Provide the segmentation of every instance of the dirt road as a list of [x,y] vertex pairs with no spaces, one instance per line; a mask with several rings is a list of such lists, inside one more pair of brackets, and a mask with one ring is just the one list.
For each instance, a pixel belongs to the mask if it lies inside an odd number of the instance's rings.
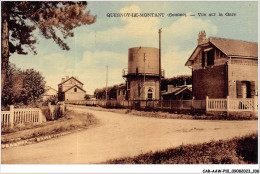
[[91,110],[78,106],[73,110],[80,112],[89,112],[94,114],[100,121],[99,125],[90,129],[78,132],[65,136],[39,143],[5,149],[2,149],[2,155],[1,159],[3,164],[62,164],[99,163],[109,159],[127,156],[134,156],[144,152],[160,150],[185,144],[198,143],[215,140],[231,138],[235,136],[241,136],[258,130],[258,125],[257,121],[223,121],[171,119],[164,119],[152,118],[120,114],[109,112]]

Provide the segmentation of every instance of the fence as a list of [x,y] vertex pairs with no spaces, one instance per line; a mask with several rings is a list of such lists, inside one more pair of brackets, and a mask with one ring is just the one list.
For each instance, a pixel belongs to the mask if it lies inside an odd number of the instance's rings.
[[205,100],[165,100],[161,101],[161,105],[158,100],[126,100],[122,101],[112,100],[81,100],[79,101],[67,101],[65,102],[66,104],[83,105],[95,106],[110,107],[132,108],[133,109],[141,108],[156,109],[178,110],[194,110],[192,109],[199,110],[204,110],[206,109],[206,105]]
[[229,95],[227,98],[219,99],[208,99],[210,98],[206,97],[206,111],[223,111],[230,112],[228,111],[237,112],[250,112],[257,113],[258,109],[258,101],[257,97],[251,98],[229,98]]
[[10,107],[10,111],[1,111],[1,123],[2,127],[12,127],[15,125],[20,124],[31,123],[35,124],[39,124],[43,122],[43,116],[41,110],[38,108],[34,108],[18,109],[14,109],[14,107],[12,104]]

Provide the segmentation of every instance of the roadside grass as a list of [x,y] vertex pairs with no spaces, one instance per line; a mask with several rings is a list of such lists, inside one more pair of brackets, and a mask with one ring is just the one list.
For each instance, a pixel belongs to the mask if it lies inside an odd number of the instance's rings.
[[174,111],[173,113],[165,111],[160,111],[142,110],[128,109],[124,109],[116,108],[118,109],[112,108],[108,108],[89,106],[80,106],[82,107],[86,107],[93,110],[104,111],[112,112],[116,113],[132,115],[138,116],[149,117],[159,118],[172,119],[186,119],[205,120],[257,120],[258,118],[259,117],[247,116],[239,115],[239,113],[236,115],[230,115],[228,116],[224,114],[216,115],[196,115],[176,113]]
[[48,121],[39,125],[34,125],[28,124],[30,125],[19,126],[19,125],[10,130],[3,133],[2,134],[1,139],[1,143],[3,144],[15,142],[19,140],[24,140],[42,136],[55,134],[67,131],[72,131],[78,129],[87,128],[94,125],[98,123],[97,119],[92,115],[94,114],[86,113],[77,113],[70,111],[68,111],[66,115],[63,117],[57,120],[52,121]]
[[168,149],[163,151],[151,152],[143,154],[133,157],[126,157],[107,161],[103,164],[258,164],[258,134],[254,133],[249,135],[241,137],[237,137],[227,140],[211,141],[211,142],[194,145],[182,145],[178,147]]

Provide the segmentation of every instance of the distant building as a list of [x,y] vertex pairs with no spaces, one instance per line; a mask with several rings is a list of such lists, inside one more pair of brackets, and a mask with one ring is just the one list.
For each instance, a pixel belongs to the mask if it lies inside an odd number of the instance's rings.
[[45,88],[45,92],[42,97],[44,98],[41,98],[45,101],[52,98],[53,97],[57,96],[58,92],[58,91],[54,89],[49,86],[46,86]]
[[189,58],[185,65],[192,67],[192,89],[193,95],[196,99],[201,100],[199,99],[205,100],[206,96],[209,96],[209,98],[225,98],[228,96],[231,98],[251,98],[257,94],[258,84],[258,43],[212,37],[206,38],[206,34],[204,30],[199,33],[198,45]]
[[118,101],[127,100],[126,90],[127,92],[126,85],[124,84],[120,84],[122,85],[118,85],[117,88],[117,99]]
[[[145,47],[136,47],[134,48],[130,48],[128,51],[128,70],[124,69],[123,72],[123,77],[124,77],[126,81],[127,93],[127,99],[132,100],[159,100],[159,86],[160,88],[159,81],[159,49],[155,48]],[[161,74],[161,78],[165,77],[164,76],[164,72],[162,69]]]
[[164,100],[188,100],[192,99],[192,90],[191,85],[187,86],[186,85],[182,86],[176,86],[176,87],[172,85],[168,85],[167,87],[167,91],[166,92],[162,92],[163,101]]
[[83,88],[83,86],[84,84],[78,80],[78,79],[74,77],[70,77],[70,79],[67,75],[66,79],[64,78],[63,77],[60,84],[58,84],[58,97],[59,101],[67,101],[80,100],[84,100],[85,94],[86,96],[86,92]]

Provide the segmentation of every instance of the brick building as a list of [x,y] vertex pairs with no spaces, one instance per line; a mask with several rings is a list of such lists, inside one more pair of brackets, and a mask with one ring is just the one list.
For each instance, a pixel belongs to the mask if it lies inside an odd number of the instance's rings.
[[117,97],[116,97],[118,101],[127,100],[126,90],[127,92],[126,85],[125,84],[121,84],[116,87],[117,90],[116,94],[117,92]]
[[192,67],[192,88],[193,96],[198,100],[204,100],[208,95],[210,99],[211,98],[225,98],[228,96],[231,98],[251,98],[258,94],[258,43],[212,37],[206,38],[206,34],[204,30],[199,33],[198,44],[196,48],[193,52],[188,60],[185,65]]
[[86,92],[83,88],[83,86],[84,84],[78,80],[78,79],[74,77],[70,77],[70,79],[67,75],[66,79],[64,78],[63,77],[60,84],[58,84],[58,95],[59,101],[67,101],[80,100],[84,100],[85,94],[86,96]]

